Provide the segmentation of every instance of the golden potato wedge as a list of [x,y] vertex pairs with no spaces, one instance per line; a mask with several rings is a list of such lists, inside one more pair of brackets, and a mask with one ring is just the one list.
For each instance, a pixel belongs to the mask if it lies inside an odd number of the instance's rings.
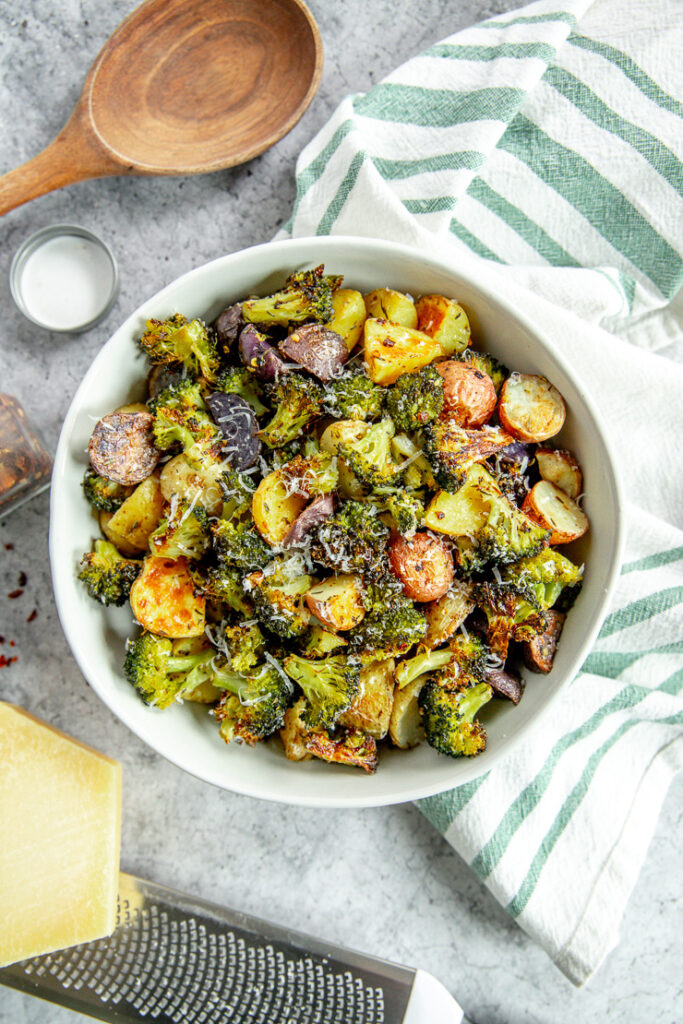
[[454,579],[448,591],[438,600],[426,605],[423,609],[428,625],[427,631],[421,643],[427,648],[432,649],[438,647],[449,639],[474,609],[475,605],[472,595],[472,585],[461,580]]
[[439,343],[426,334],[383,319],[367,318],[364,327],[364,344],[365,360],[370,378],[376,383],[382,385],[392,384],[404,373],[415,371],[432,362],[443,354]]
[[113,516],[112,512],[100,511],[98,515],[98,520],[100,528],[104,536],[114,544],[122,555],[126,557],[137,557],[141,553],[141,549],[129,543],[123,538],[117,536],[115,540],[108,531],[108,525]]
[[390,543],[388,555],[391,569],[403,585],[403,591],[406,596],[417,602],[430,602],[436,600],[444,595],[453,581],[454,572],[452,555],[443,542],[425,532],[418,532],[409,539],[399,536],[394,537]]
[[263,539],[272,546],[280,546],[285,539],[291,527],[307,503],[307,499],[299,490],[293,490],[282,470],[274,470],[262,479],[254,494],[252,501],[252,512],[255,524]]
[[316,583],[308,592],[305,598],[307,606],[320,622],[334,632],[349,630],[360,623],[365,615],[362,598],[363,589],[361,576],[354,574],[339,574]]
[[545,447],[539,447],[536,451],[536,458],[541,478],[554,484],[562,490],[572,499],[576,499],[582,491],[582,474],[577,461],[570,451]]
[[402,689],[395,692],[389,725],[389,735],[394,745],[401,749],[411,749],[424,741],[424,733],[420,712],[417,701],[426,677],[419,677]]
[[381,739],[387,735],[394,699],[394,659],[389,659],[371,664],[361,670],[359,692],[350,708],[339,717],[339,724],[351,728],[357,728],[377,739]]
[[547,440],[557,434],[563,426],[566,414],[565,403],[559,391],[544,377],[539,375],[523,374],[514,372],[506,381],[501,389],[498,407],[499,418],[502,426],[517,439],[527,442],[539,442]]
[[420,297],[416,302],[417,320],[417,329],[438,341],[443,356],[448,356],[461,353],[469,346],[471,333],[469,321],[465,310],[456,302],[441,295],[432,294]]
[[549,540],[549,545],[554,545],[568,543],[584,535],[589,530],[589,522],[587,516],[574,500],[553,483],[541,479],[527,495],[521,509],[532,519],[545,528],[552,531]]
[[162,496],[169,502],[174,493],[191,503],[199,502],[211,516],[221,513],[223,497],[218,481],[226,467],[221,462],[211,463],[209,469],[202,469],[191,464],[185,452],[169,460],[162,469],[160,479]]
[[340,335],[345,341],[349,352],[353,349],[361,338],[366,317],[365,303],[362,294],[358,291],[350,289],[338,289],[333,294],[332,299],[334,310],[334,317],[326,326]]
[[417,328],[417,314],[414,302],[406,294],[387,288],[379,288],[363,296],[367,316],[378,319],[382,319],[412,329]]
[[196,592],[186,558],[172,559],[152,556],[144,560],[142,571],[133,584],[130,595],[131,606],[137,622],[145,629],[156,634],[174,639],[199,636],[203,635],[205,627],[205,598]]
[[100,517],[100,524],[106,537],[126,556],[138,554],[148,547],[149,537],[159,523],[164,504],[164,500],[159,479],[155,476],[151,476],[138,485],[131,495],[126,499],[116,512],[104,521]]
[[456,537],[475,535],[487,521],[490,508],[490,497],[501,493],[495,481],[483,466],[476,464],[468,470],[466,480],[455,494],[440,490],[430,502],[425,513],[425,525],[433,531]]
[[466,428],[479,428],[491,418],[497,403],[497,395],[493,382],[489,376],[471,364],[453,360],[447,360],[434,365],[444,381],[444,403],[442,415],[446,416],[455,423]]

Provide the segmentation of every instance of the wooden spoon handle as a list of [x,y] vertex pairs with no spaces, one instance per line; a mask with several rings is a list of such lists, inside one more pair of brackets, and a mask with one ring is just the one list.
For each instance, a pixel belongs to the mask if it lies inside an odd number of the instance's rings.
[[82,123],[78,106],[69,121],[54,141],[36,156],[24,164],[0,177],[0,216],[21,205],[44,194],[85,179],[126,173],[131,171],[112,159],[98,144],[96,140]]

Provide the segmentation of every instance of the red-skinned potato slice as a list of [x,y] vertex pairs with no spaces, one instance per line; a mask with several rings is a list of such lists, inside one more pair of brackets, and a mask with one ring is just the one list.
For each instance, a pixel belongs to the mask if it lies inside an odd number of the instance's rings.
[[536,451],[536,457],[539,471],[541,478],[554,484],[562,490],[572,499],[576,499],[582,491],[582,473],[577,461],[570,451],[545,447],[539,447]]
[[478,428],[489,420],[495,409],[497,401],[496,391],[491,378],[473,365],[455,360],[448,360],[434,365],[444,381],[444,400],[443,415],[464,428]]
[[418,602],[429,602],[437,600],[444,595],[452,583],[454,574],[452,555],[444,543],[426,532],[419,532],[409,539],[398,536],[391,541],[389,552],[389,561],[393,572],[403,584],[404,595]]
[[516,438],[528,442],[539,442],[547,440],[557,434],[563,426],[566,414],[564,401],[560,393],[546,378],[536,375],[513,373],[504,384],[501,391],[498,409],[499,417],[502,427]]
[[578,504],[557,486],[545,480],[540,480],[528,494],[521,508],[528,516],[547,529],[552,530],[549,542],[552,545],[568,543],[579,538],[589,530],[588,518]]

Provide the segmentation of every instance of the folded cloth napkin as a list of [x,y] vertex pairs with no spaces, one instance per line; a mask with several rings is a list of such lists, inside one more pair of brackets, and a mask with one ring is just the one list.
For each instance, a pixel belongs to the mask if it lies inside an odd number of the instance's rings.
[[616,943],[623,910],[646,853],[670,779],[683,765],[683,337],[683,187],[681,114],[680,7],[675,0],[545,0],[461,31],[410,60],[365,95],[349,96],[298,159],[296,205],[280,237],[337,233],[389,238],[441,255],[503,293],[550,337],[597,400],[620,463],[628,509],[628,535],[624,563],[614,602],[582,671],[544,717],[540,727],[503,762],[473,782],[419,803],[420,808],[516,919],[576,985],[585,982]]

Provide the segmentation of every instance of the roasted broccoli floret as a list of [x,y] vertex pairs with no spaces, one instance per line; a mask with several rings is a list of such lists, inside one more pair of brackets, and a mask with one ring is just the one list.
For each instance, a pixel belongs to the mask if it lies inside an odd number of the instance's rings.
[[347,645],[347,640],[343,637],[336,633],[329,631],[318,625],[315,625],[311,627],[305,647],[302,652],[303,656],[307,658],[321,658]]
[[257,623],[253,621],[248,621],[235,624],[222,623],[208,634],[212,643],[225,658],[225,667],[231,671],[246,676],[262,659],[265,646],[265,640]]
[[468,680],[467,685],[485,680],[486,664],[489,651],[481,639],[475,634],[464,631],[464,626],[462,631],[452,637],[448,644],[453,658],[439,676],[439,681],[444,685],[454,685],[458,688],[462,688],[464,679]]
[[213,661],[217,652],[202,639],[191,642],[185,639],[173,641],[145,631],[140,637],[128,643],[124,665],[124,671],[127,679],[135,688],[145,703],[163,709],[172,704],[175,699],[211,678]]
[[370,499],[379,511],[386,512],[391,515],[395,529],[406,538],[411,538],[424,522],[424,506],[422,501],[416,493],[403,488],[376,488]]
[[211,522],[211,531],[218,564],[229,568],[252,569],[262,566],[268,561],[271,555],[271,547],[262,539],[251,519],[216,519]]
[[215,382],[214,390],[229,394],[237,394],[249,403],[252,407],[257,417],[268,411],[268,407],[262,401],[263,393],[254,375],[245,367],[231,367],[222,372]]
[[333,734],[321,729],[316,729],[304,734],[304,744],[307,751],[317,757],[328,762],[361,768],[368,774],[373,774],[377,768],[378,758],[377,742],[373,737],[357,728],[338,727]]
[[349,501],[343,503],[336,513],[326,519],[317,529],[311,545],[311,554],[314,559],[324,565],[342,572],[357,571],[367,573],[377,571],[386,564],[385,547],[390,532],[381,520],[375,507],[367,502]]
[[281,638],[291,638],[303,635],[310,619],[310,614],[304,603],[304,597],[312,584],[311,578],[305,571],[303,560],[297,556],[286,558],[276,558],[263,569],[253,572],[246,577],[244,585],[253,603],[255,614],[266,628]]
[[220,437],[218,429],[209,415],[203,400],[200,384],[187,378],[177,384],[167,387],[148,404],[154,416],[153,433],[155,447],[164,452],[178,444],[185,450],[199,441],[217,441]]
[[126,486],[98,474],[89,466],[85,472],[82,486],[87,500],[97,511],[115,512],[135,488],[131,486]]
[[150,551],[154,554],[174,559],[184,556],[190,559],[200,559],[209,547],[210,537],[209,518],[204,508],[197,504],[193,505],[183,500],[174,500],[167,509],[166,513],[149,538]]
[[372,487],[390,486],[396,484],[403,471],[403,464],[395,462],[392,454],[391,441],[395,432],[393,421],[386,419],[371,425],[357,441],[339,444],[338,452],[358,478]]
[[222,602],[235,612],[246,617],[253,615],[253,606],[246,596],[242,582],[242,573],[239,569],[230,568],[226,566],[202,565],[190,563],[190,572],[196,588],[208,598]]
[[385,390],[374,383],[363,369],[355,369],[328,383],[325,389],[324,410],[335,418],[365,421],[377,420],[381,417]]
[[281,466],[283,476],[292,492],[298,492],[307,497],[328,494],[336,489],[339,477],[337,462],[337,458],[324,451],[318,451],[310,455],[298,455]]
[[325,324],[334,317],[334,309],[332,299],[333,291],[341,285],[342,278],[324,275],[324,265],[317,268],[301,271],[288,277],[282,290],[264,298],[247,299],[242,305],[242,314],[245,321],[267,325],[271,324],[285,326],[291,323],[301,323],[310,319]]
[[474,599],[478,607],[485,613],[488,625],[487,639],[491,652],[505,662],[510,640],[521,641],[530,640],[544,631],[546,624],[545,614],[536,604],[517,592],[511,584],[480,583],[474,587]]
[[424,615],[402,592],[402,584],[386,569],[374,578],[366,578],[363,599],[366,615],[359,625],[349,632],[349,651],[361,657],[362,661],[377,660],[406,654],[411,647],[422,639],[427,629],[427,622]]
[[111,542],[96,539],[93,551],[83,555],[78,577],[85,585],[90,596],[104,605],[122,606],[129,596],[132,585],[141,570],[141,562],[123,557]]
[[495,454],[511,442],[513,438],[497,427],[486,426],[475,430],[461,427],[446,419],[440,419],[427,426],[424,431],[425,445],[424,450],[438,486],[449,492],[456,492],[464,482],[468,471],[472,466]]
[[359,689],[360,672],[358,666],[351,664],[345,656],[331,656],[321,659],[308,659],[295,655],[291,655],[284,660],[284,668],[287,673],[300,687],[307,701],[307,705],[302,717],[306,725],[313,728],[332,729],[340,715],[350,707]]
[[387,410],[398,430],[409,432],[421,429],[427,424],[437,419],[442,410],[444,402],[443,379],[436,369],[430,364],[416,372],[402,374],[390,389],[387,398]]
[[276,406],[276,411],[272,419],[258,434],[262,441],[271,448],[281,448],[297,437],[309,421],[321,413],[324,394],[322,386],[311,380],[292,372],[283,377],[276,385],[273,391],[272,404]]
[[176,314],[166,320],[149,319],[146,324],[146,330],[139,340],[139,344],[152,363],[160,364],[181,363],[192,376],[202,375],[207,381],[214,381],[219,371],[220,361],[216,342],[201,319],[188,320],[180,314]]
[[421,676],[432,673],[447,666],[453,659],[453,652],[448,647],[435,650],[423,651],[412,657],[403,661],[397,666],[395,674],[396,682],[401,690],[414,680]]
[[502,574],[504,582],[510,583],[518,593],[529,596],[531,601],[544,611],[553,607],[566,587],[574,588],[580,585],[583,575],[583,567],[577,566],[553,548],[547,547],[532,557],[522,559],[506,567]]
[[470,348],[466,348],[460,357],[461,360],[469,363],[488,375],[493,382],[496,392],[499,393],[505,381],[509,376],[509,370],[495,358],[489,354],[476,351]]
[[486,729],[475,717],[483,706],[492,698],[493,692],[491,686],[483,682],[463,690],[449,690],[432,681],[428,681],[421,691],[418,700],[427,742],[439,752],[454,757],[476,755],[486,748]]
[[287,682],[273,666],[264,665],[245,676],[219,665],[215,670],[212,680],[213,685],[226,691],[214,711],[216,719],[221,723],[219,733],[226,743],[236,738],[251,745],[266,738],[282,726],[291,691]]

